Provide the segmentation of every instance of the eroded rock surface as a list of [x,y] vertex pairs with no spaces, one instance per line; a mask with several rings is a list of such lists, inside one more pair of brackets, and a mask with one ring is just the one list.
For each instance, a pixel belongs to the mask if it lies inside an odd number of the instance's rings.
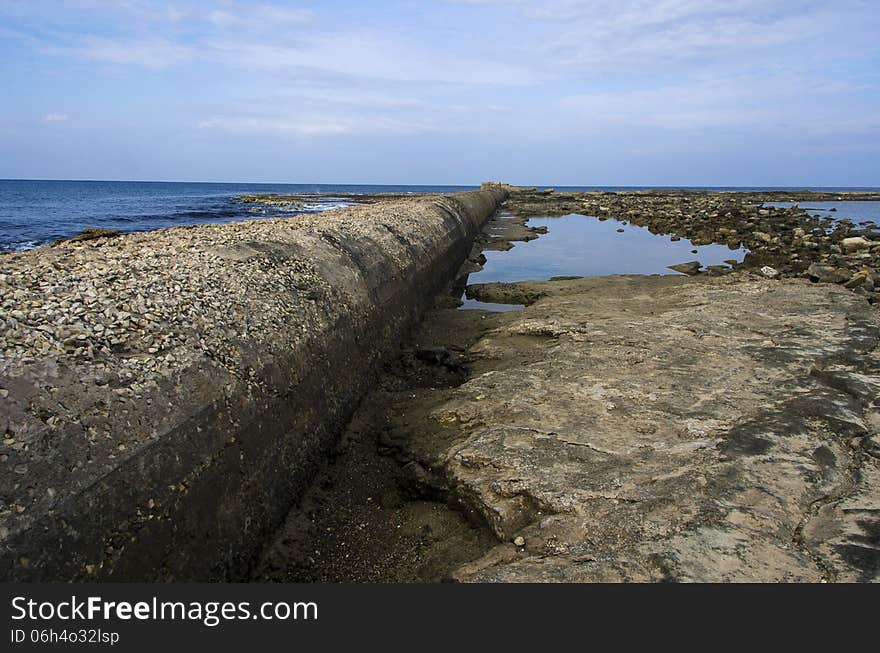
[[493,326],[468,352],[473,370],[470,380],[445,394],[428,415],[435,428],[458,436],[433,461],[464,505],[479,512],[503,543],[459,570],[454,575],[462,581],[876,581],[880,559],[880,465],[877,447],[880,419],[876,404],[880,387],[879,317],[875,308],[838,286],[817,286],[801,280],[772,281],[741,273],[718,278],[612,277],[521,284],[526,292],[544,296],[521,313],[492,316]]

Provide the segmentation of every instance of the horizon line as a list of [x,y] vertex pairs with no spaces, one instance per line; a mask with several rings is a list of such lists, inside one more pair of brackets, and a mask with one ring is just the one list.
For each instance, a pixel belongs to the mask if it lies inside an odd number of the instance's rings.
[[[479,188],[481,183],[436,183],[340,182],[244,181],[167,180],[157,179],[81,179],[59,178],[11,178],[0,178],[0,182],[62,182],[85,183],[157,183],[180,184],[266,185],[317,186],[415,186]],[[880,190],[880,185],[853,185],[849,186],[800,184],[795,185],[739,184],[678,184],[674,185],[664,184],[551,184],[545,183],[515,184],[501,181],[496,183],[504,183],[513,186],[549,188],[627,188],[650,189],[715,189],[719,188],[792,189],[842,189],[857,190],[861,189]]]

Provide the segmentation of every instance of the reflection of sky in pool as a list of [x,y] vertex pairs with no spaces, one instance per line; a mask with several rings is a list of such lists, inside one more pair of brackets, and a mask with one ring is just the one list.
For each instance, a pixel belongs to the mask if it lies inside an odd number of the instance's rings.
[[462,297],[463,304],[459,308],[462,310],[466,310],[477,309],[495,312],[510,312],[522,310],[525,306],[521,304],[503,304],[484,302],[464,297]]
[[[722,264],[725,259],[743,260],[746,249],[732,250],[722,245],[695,246],[685,238],[674,243],[669,236],[652,235],[648,229],[627,224],[611,219],[604,221],[579,215],[568,215],[558,218],[534,218],[528,221],[529,226],[547,226],[549,231],[535,240],[515,243],[514,249],[507,251],[484,251],[487,261],[482,271],[469,275],[468,284],[503,281],[546,280],[554,276],[599,276],[615,274],[677,274],[666,266],[699,259],[704,266]],[[625,229],[623,233],[616,232],[619,227]]]
[[[799,202],[799,206],[810,214],[837,219],[847,218],[857,224],[864,221],[873,221],[880,224],[880,201],[840,201],[818,202],[806,201],[808,202]],[[791,207],[794,203],[788,202],[765,202],[764,206]],[[830,208],[836,208],[837,212],[830,212]]]

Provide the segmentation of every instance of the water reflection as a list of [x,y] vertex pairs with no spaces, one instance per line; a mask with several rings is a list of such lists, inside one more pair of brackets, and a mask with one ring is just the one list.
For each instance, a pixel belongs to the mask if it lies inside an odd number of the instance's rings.
[[[555,218],[532,218],[528,223],[531,227],[548,227],[548,232],[536,240],[514,243],[513,249],[506,251],[484,251],[487,260],[482,271],[469,275],[468,284],[499,282],[541,281],[560,276],[601,276],[617,274],[680,274],[669,269],[669,265],[698,260],[705,266],[727,264],[731,261],[741,262],[748,251],[743,248],[732,250],[727,246],[715,244],[696,246],[687,239],[673,241],[670,237],[653,234],[646,228],[611,219],[601,221],[596,218],[575,214]],[[460,308],[500,311],[520,310],[522,306],[490,304],[464,298],[465,304]]]
[[529,280],[547,280],[555,276],[600,276],[616,274],[677,274],[666,266],[698,259],[703,265],[722,265],[730,259],[741,263],[747,251],[743,248],[732,250],[724,245],[695,246],[687,239],[672,241],[669,236],[656,235],[643,228],[612,219],[604,221],[575,214],[556,218],[532,218],[528,226],[547,226],[550,231],[536,240],[517,244],[507,252],[485,251],[487,262],[481,271],[471,275],[467,283],[507,282]]

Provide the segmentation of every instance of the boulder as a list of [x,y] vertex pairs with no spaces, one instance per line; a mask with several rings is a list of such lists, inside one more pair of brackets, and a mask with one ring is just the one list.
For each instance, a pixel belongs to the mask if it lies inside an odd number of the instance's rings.
[[668,268],[681,273],[692,276],[695,275],[700,274],[700,270],[703,265],[698,261],[693,261],[691,262],[683,263],[667,266]]
[[851,276],[848,271],[839,269],[828,265],[824,265],[813,263],[807,268],[807,274],[811,281],[815,282],[830,283],[843,283],[849,280]]
[[848,237],[840,241],[840,246],[844,253],[850,253],[865,250],[869,248],[872,242],[858,235],[857,237]]
[[862,269],[854,274],[849,280],[844,283],[845,287],[850,289],[863,288],[867,291],[874,291],[874,281],[869,271],[865,269]]

